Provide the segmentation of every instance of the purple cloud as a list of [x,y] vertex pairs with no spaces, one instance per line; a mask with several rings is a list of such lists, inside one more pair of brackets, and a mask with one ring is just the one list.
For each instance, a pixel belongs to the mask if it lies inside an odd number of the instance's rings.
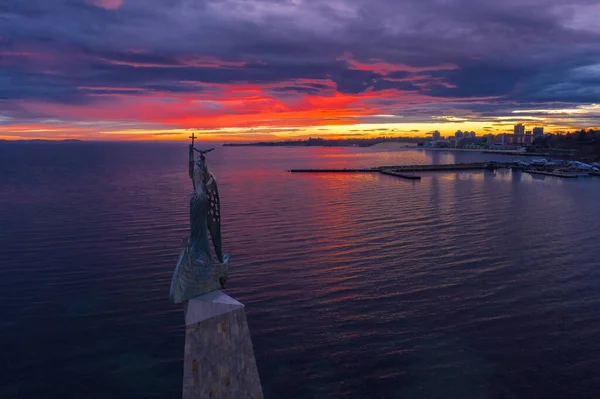
[[[481,103],[473,99],[485,97],[492,108],[503,113],[547,103],[589,104],[600,100],[600,31],[590,16],[600,13],[597,1],[521,0],[490,1],[478,0],[250,0],[27,0],[5,0],[0,5],[0,101],[0,117],[15,114],[11,101],[85,104],[99,100],[97,94],[186,93],[200,92],[205,85],[256,84],[270,86],[274,96],[299,95],[318,95],[332,90],[325,81],[332,82],[339,93],[352,94],[393,90],[415,96],[438,98],[444,105],[455,99],[453,113],[467,109],[469,114],[482,116]],[[430,116],[439,116],[439,110],[428,102]],[[301,80],[314,81],[312,86],[297,84]],[[427,110],[420,109],[419,114],[426,118]]]

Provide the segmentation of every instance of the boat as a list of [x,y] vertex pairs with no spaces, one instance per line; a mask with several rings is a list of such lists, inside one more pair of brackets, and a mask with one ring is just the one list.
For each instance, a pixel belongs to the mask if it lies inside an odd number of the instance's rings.
[[574,161],[569,164],[569,169],[580,170],[592,170],[593,166],[589,164],[584,163],[579,161]]
[[531,165],[540,166],[542,166],[549,162],[546,159],[542,158],[538,159],[532,159],[530,162]]
[[524,171],[531,174],[536,174],[552,176],[556,177],[571,178],[577,178],[580,176],[576,173],[571,173],[557,170],[551,171],[541,170],[535,169],[529,168],[531,169],[525,169]]

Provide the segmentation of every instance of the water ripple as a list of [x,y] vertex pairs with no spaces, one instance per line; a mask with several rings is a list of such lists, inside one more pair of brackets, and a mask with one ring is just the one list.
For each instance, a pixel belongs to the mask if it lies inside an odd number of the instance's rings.
[[[424,173],[419,183],[373,174],[292,175],[284,170],[305,167],[367,167],[389,163],[407,164],[481,161],[492,158],[485,154],[415,151],[390,152],[375,149],[220,148],[210,155],[211,166],[219,177],[225,250],[232,252],[228,292],[245,303],[266,398],[321,398],[412,397],[424,387],[462,386],[475,397],[594,397],[600,395],[599,360],[600,305],[598,249],[600,180],[535,179],[515,172]],[[167,301],[169,281],[188,223],[189,182],[186,173],[185,148],[173,145],[85,143],[54,146],[47,144],[0,146],[0,311],[0,339],[12,344],[4,350],[5,366],[0,366],[0,397],[81,398],[94,391],[97,397],[180,397],[183,342],[182,310]]]

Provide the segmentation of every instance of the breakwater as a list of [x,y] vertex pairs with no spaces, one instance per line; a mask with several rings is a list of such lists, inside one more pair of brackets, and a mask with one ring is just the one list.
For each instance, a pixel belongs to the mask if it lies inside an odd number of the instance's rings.
[[552,176],[566,178],[575,178],[586,175],[600,176],[600,172],[579,171],[578,173],[566,170],[542,169],[540,168],[532,169],[512,163],[490,162],[482,162],[478,163],[466,163],[452,164],[430,165],[409,165],[387,166],[368,168],[360,168],[326,169],[322,168],[316,169],[292,169],[288,172],[295,173],[378,173],[410,180],[419,180],[422,178],[414,173],[421,172],[457,171],[474,170],[492,170],[504,168],[510,168],[523,170],[528,173]]
[[379,173],[411,180],[420,180],[421,176],[415,175],[416,172],[449,171],[476,170],[504,168],[510,167],[510,163],[486,162],[480,162],[477,163],[443,164],[439,165],[407,165],[385,166],[370,168],[361,168],[325,169],[321,168],[317,169],[292,169],[288,172],[295,173]]

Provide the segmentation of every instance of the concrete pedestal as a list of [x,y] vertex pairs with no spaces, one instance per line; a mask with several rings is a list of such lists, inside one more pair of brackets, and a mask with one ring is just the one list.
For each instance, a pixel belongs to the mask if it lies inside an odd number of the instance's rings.
[[215,291],[187,301],[184,305],[186,323],[183,386],[183,399],[203,399],[207,398],[224,399],[263,399],[263,395],[244,308],[244,305],[220,291]]

